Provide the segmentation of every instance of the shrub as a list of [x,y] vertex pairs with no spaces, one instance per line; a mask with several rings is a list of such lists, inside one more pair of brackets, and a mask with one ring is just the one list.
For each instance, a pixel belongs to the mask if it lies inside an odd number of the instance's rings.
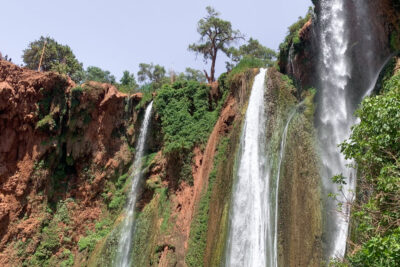
[[209,101],[209,92],[210,88],[206,85],[195,81],[179,81],[171,85],[164,85],[158,94],[155,100],[155,108],[161,119],[162,129],[164,136],[164,153],[169,154],[178,153],[191,150],[196,144],[200,144],[205,142],[218,117],[219,110],[213,109]]
[[56,129],[56,123],[51,114],[49,114],[44,117],[44,118],[37,122],[36,127],[36,129],[38,129],[42,131],[52,131]]

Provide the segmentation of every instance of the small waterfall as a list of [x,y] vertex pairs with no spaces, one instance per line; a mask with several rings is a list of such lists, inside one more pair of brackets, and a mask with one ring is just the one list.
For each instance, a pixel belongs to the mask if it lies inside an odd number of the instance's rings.
[[[353,191],[355,186],[354,171],[346,166],[349,163],[340,152],[338,145],[348,138],[351,127],[355,122],[353,115],[354,108],[348,100],[347,96],[348,84],[351,74],[350,65],[348,61],[347,51],[348,47],[348,39],[346,19],[346,12],[344,6],[344,0],[321,0],[320,28],[321,70],[321,92],[319,102],[319,110],[317,114],[319,122],[318,127],[318,134],[321,150],[321,157],[323,169],[321,174],[326,196],[329,192],[338,193],[338,201],[346,203],[353,199]],[[326,246],[325,250],[328,257],[343,257],[345,252],[348,232],[349,205],[343,205],[341,213],[336,208],[337,202],[328,200],[326,207],[327,213],[325,234],[326,232]],[[337,186],[331,182],[331,177],[341,174],[348,179],[343,188],[343,192],[337,192]]]
[[122,225],[121,232],[120,241],[119,239],[117,254],[114,266],[119,267],[127,267],[131,266],[131,253],[132,239],[134,232],[134,225],[135,207],[141,176],[142,159],[145,147],[145,142],[149,127],[151,116],[153,102],[151,102],[146,109],[144,117],[140,131],[138,142],[136,146],[136,152],[135,159],[133,165],[133,170],[131,174],[132,179],[132,183],[130,192],[128,196],[128,200],[125,209],[125,217]]
[[225,265],[230,267],[241,266],[258,267],[273,266],[273,258],[275,254],[273,251],[273,241],[274,221],[271,213],[270,184],[270,174],[266,152],[266,115],[264,99],[266,69],[261,69],[259,74],[255,78],[246,113],[240,143],[238,158],[238,168],[236,174],[236,179],[233,191],[233,196],[230,214],[229,230],[227,243],[226,260]]
[[[279,161],[278,166],[276,178],[275,202],[275,218],[274,227],[275,225],[274,234],[274,259],[273,257],[274,263],[274,267],[278,267],[278,244],[277,246],[278,238],[278,216],[279,218],[278,210],[279,212],[278,205],[279,191],[280,177],[281,169],[284,157],[285,150],[286,146],[287,134],[290,123],[292,120],[295,114],[297,109],[296,109],[290,113],[289,117],[284,129],[282,136],[280,147]],[[301,103],[297,106],[300,106],[304,103]]]

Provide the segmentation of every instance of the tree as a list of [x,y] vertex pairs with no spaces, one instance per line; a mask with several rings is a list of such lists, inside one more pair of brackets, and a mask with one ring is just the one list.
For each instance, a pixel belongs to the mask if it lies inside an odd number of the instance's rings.
[[[238,48],[231,47],[228,51],[228,56],[230,56],[233,62],[237,64],[241,60],[246,57],[254,58],[259,59],[265,64],[265,67],[269,67],[272,66],[274,61],[276,60],[277,54],[275,51],[260,44],[258,40],[251,38],[248,41],[248,43],[243,45]],[[227,63],[228,68],[232,67],[228,61]]]
[[76,75],[78,72],[82,73],[83,69],[82,64],[76,58],[71,49],[68,45],[62,45],[58,43],[53,39],[49,37],[45,37],[41,36],[39,40],[34,41],[30,43],[28,48],[23,51],[23,60],[27,68],[36,70],[38,66],[45,42],[46,42],[46,47],[44,51],[43,58],[41,66],[41,71],[55,71],[70,76],[75,82],[80,82],[81,75]]
[[121,79],[120,80],[121,85],[125,86],[134,87],[136,88],[137,86],[136,80],[134,74],[126,70],[126,71],[123,72],[123,75]]
[[116,83],[116,79],[114,75],[111,75],[110,71],[104,70],[101,69],[101,68],[93,66],[89,66],[86,71],[86,81],[94,81],[104,83],[109,83],[114,84]]
[[123,72],[123,75],[121,79],[120,80],[120,84],[117,86],[119,91],[126,93],[133,93],[138,87],[134,74],[126,70],[126,71]]
[[196,81],[202,83],[203,83],[207,81],[206,77],[202,71],[194,69],[187,67],[189,68],[186,68],[184,73],[180,73],[178,77],[179,80]]
[[166,72],[165,68],[159,65],[154,65],[153,63],[149,64],[141,63],[139,65],[139,69],[138,74],[137,72],[139,82],[146,83],[152,83],[154,88],[156,89],[160,88],[162,84],[165,79]]
[[197,30],[201,37],[198,43],[191,44],[188,49],[198,54],[202,54],[205,62],[211,59],[211,64],[210,75],[204,70],[206,76],[208,81],[211,82],[215,81],[215,67],[217,55],[220,50],[225,53],[228,53],[228,48],[231,43],[240,39],[243,39],[243,35],[237,30],[233,30],[230,22],[220,19],[219,16],[220,14],[211,7],[207,7],[207,16],[199,21],[198,24]]

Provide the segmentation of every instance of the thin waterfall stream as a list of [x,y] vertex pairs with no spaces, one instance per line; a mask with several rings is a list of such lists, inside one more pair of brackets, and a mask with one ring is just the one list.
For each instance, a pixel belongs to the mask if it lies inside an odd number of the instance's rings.
[[141,170],[142,166],[142,159],[144,152],[146,139],[149,128],[151,117],[153,102],[152,102],[146,107],[144,118],[141,126],[139,138],[136,147],[136,152],[132,173],[131,172],[132,182],[131,189],[128,195],[128,198],[125,209],[125,216],[124,220],[122,224],[120,240],[119,239],[117,254],[114,266],[119,267],[127,267],[131,266],[131,258],[132,240],[134,233],[134,227],[135,207],[139,189],[139,186],[142,174]]
[[280,146],[279,159],[278,168],[276,178],[275,201],[275,220],[274,227],[275,225],[274,234],[274,252],[273,259],[274,267],[278,267],[278,244],[277,246],[278,238],[278,226],[279,208],[278,204],[279,192],[280,176],[285,152],[287,137],[288,129],[291,122],[295,114],[296,114],[297,108],[304,104],[303,103],[303,102],[297,106],[295,110],[294,110],[290,113],[286,124],[283,132]]

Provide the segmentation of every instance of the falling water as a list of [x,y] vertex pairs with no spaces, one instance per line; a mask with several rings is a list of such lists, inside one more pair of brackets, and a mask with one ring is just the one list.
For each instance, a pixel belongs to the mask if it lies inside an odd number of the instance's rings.
[[132,183],[130,192],[128,196],[128,200],[125,209],[125,217],[122,225],[121,234],[120,241],[119,239],[117,254],[114,266],[119,267],[126,267],[131,266],[131,249],[132,239],[134,232],[134,223],[135,207],[138,191],[139,184],[141,179],[141,175],[142,159],[145,147],[145,143],[150,121],[153,102],[151,102],[146,109],[142,125],[140,131],[138,142],[136,148],[136,152],[135,159],[133,165],[132,179]]
[[[278,249],[277,243],[278,241],[278,203],[279,191],[280,177],[281,169],[284,157],[285,150],[286,146],[287,134],[290,123],[296,113],[296,109],[290,113],[290,114],[287,122],[283,132],[280,146],[280,150],[278,168],[276,178],[275,202],[275,208],[274,212],[275,220],[274,227],[275,225],[274,234],[274,259],[273,257],[274,263],[274,267],[278,267],[278,255],[277,257]],[[304,104],[303,103],[303,102],[298,105],[298,107]]]
[[269,172],[267,163],[266,146],[266,120],[264,98],[264,94],[266,69],[262,69],[255,78],[245,118],[244,126],[241,137],[238,158],[238,167],[236,175],[236,181],[234,187],[232,205],[230,217],[229,235],[227,241],[226,266],[232,267],[237,266],[243,267],[247,266],[252,267],[259,267],[272,266],[273,258],[273,226],[274,222],[271,218],[271,206],[269,198],[270,185]]
[[[344,5],[344,0],[321,0],[320,35],[320,44],[322,61],[321,72],[321,87],[320,104],[318,115],[319,122],[318,133],[321,149],[321,159],[323,164],[322,177],[324,186],[326,192],[331,192],[338,193],[338,201],[347,203],[352,200],[353,196],[352,190],[354,189],[354,174],[352,170],[345,166],[349,163],[340,152],[338,145],[344,141],[349,135],[351,127],[355,122],[353,115],[353,110],[346,96],[346,91],[350,77],[350,67],[346,53],[348,48],[348,35],[346,31],[346,15]],[[340,213],[336,209],[337,202],[331,200],[326,207],[328,214],[326,220],[326,230],[327,234],[326,247],[326,253],[328,257],[343,257],[345,252],[348,229],[349,205],[344,205]],[[342,192],[338,192],[336,186],[331,183],[331,176],[342,174],[347,180]]]

